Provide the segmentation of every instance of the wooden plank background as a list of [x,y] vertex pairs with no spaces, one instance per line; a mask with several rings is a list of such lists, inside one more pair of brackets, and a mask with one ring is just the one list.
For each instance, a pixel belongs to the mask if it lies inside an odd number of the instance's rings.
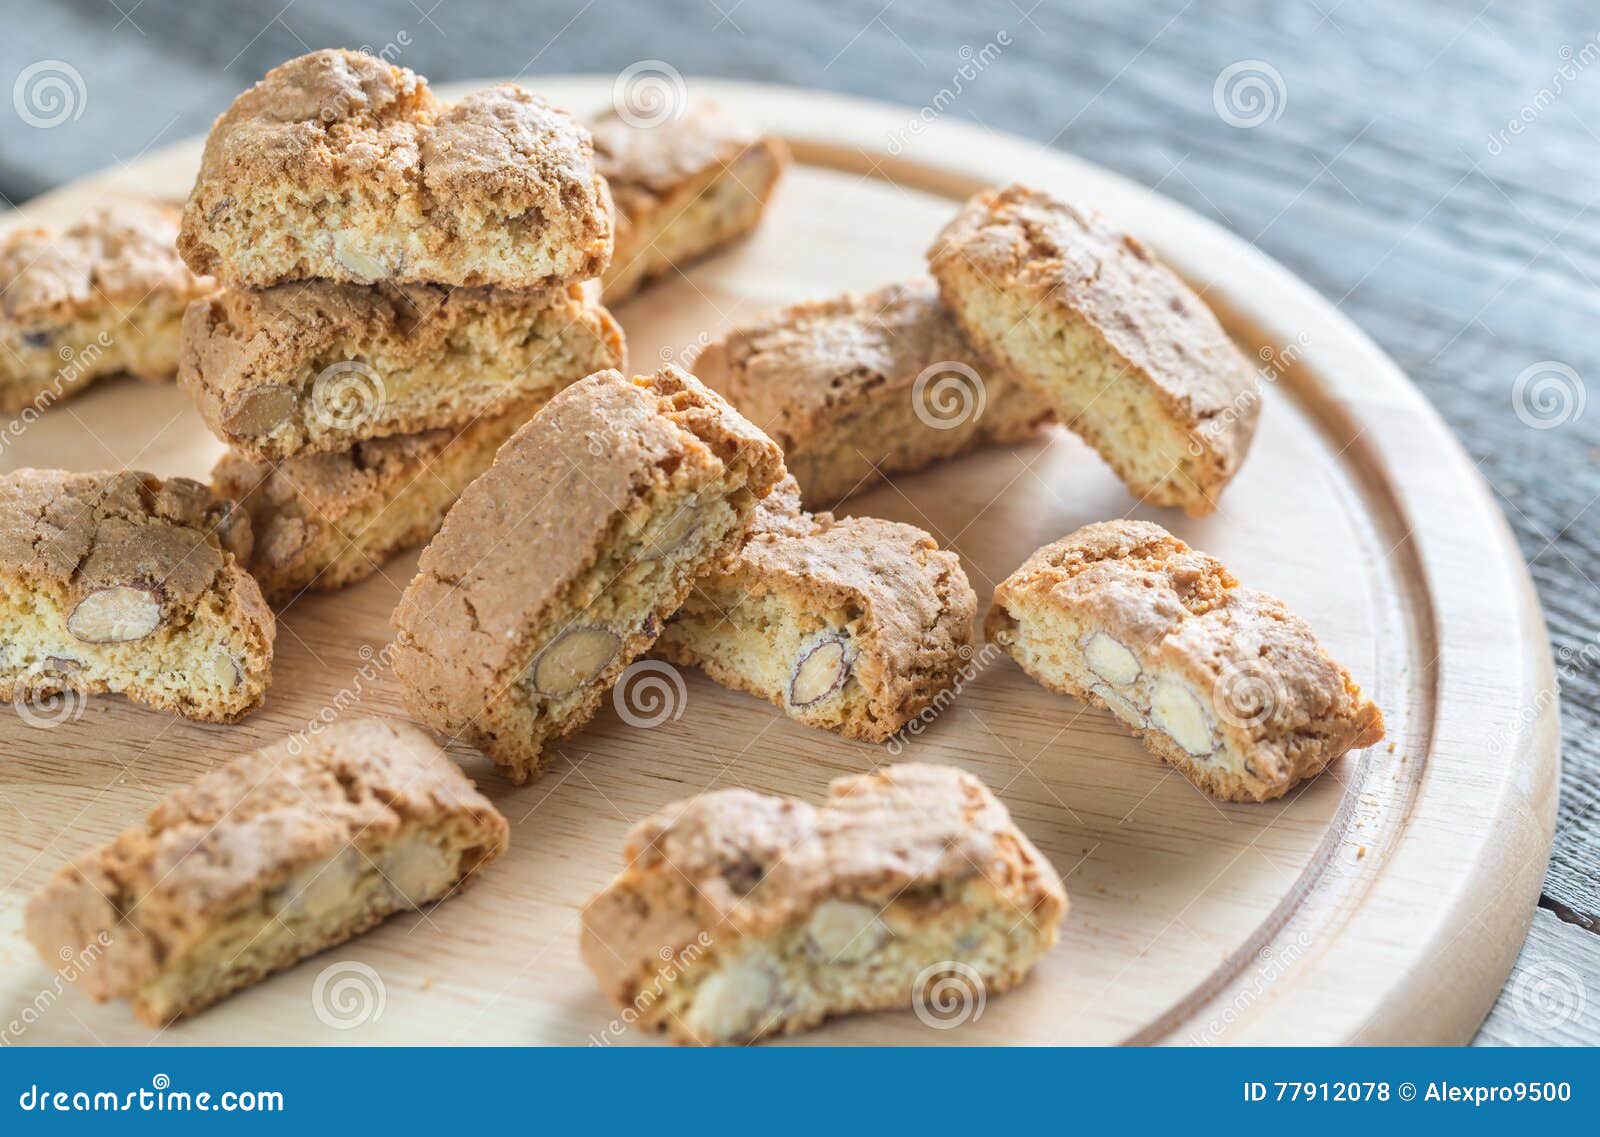
[[514,6],[453,0],[381,0],[316,8],[278,1],[83,0],[8,12],[0,75],[13,105],[0,104],[0,190],[10,202],[204,129],[233,94],[279,60],[317,46],[379,49],[436,80],[575,72],[620,73],[636,62],[664,60],[684,75],[724,75],[851,91],[1048,142],[1152,185],[1250,240],[1326,294],[1391,353],[1450,421],[1499,499],[1530,563],[1546,610],[1562,690],[1565,764],[1560,826],[1541,909],[1514,978],[1482,1033],[1484,1042],[1600,1041],[1600,589],[1600,407],[1584,405],[1599,364],[1600,250],[1590,209],[1600,185],[1600,28],[1585,4],[1358,0],[1127,0],[1066,4],[1008,0],[979,5],[948,0],[538,0]]

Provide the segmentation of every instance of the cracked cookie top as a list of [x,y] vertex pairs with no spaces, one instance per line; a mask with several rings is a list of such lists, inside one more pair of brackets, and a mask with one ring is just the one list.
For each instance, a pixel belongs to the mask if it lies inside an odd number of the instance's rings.
[[22,469],[0,478],[0,572],[61,586],[76,600],[100,589],[128,586],[156,588],[166,612],[184,610],[211,588],[225,568],[229,554],[246,560],[252,543],[248,516],[231,502],[217,500],[204,485],[186,478],[160,479],[138,472],[78,474],[55,470]]
[[69,316],[85,308],[106,304],[122,310],[147,301],[155,294],[163,294],[178,306],[213,289],[213,282],[188,270],[176,250],[179,212],[176,207],[147,202],[127,201],[95,209],[61,232],[37,226],[13,230],[0,239],[0,316],[28,323],[53,316]]

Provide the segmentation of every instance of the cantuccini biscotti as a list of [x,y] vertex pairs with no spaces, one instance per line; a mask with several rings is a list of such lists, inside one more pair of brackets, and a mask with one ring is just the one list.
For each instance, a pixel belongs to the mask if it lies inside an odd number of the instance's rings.
[[0,478],[0,699],[40,699],[69,691],[83,694],[118,693],[150,706],[206,721],[233,722],[260,704],[270,680],[275,624],[256,583],[242,565],[252,546],[248,516],[195,481],[132,472],[87,474],[25,468]]
[[903,764],[835,781],[821,810],[799,800],[729,788],[676,804],[636,826],[627,839],[622,873],[584,908],[581,951],[608,999],[637,1012],[636,1024],[666,1032],[679,1043],[729,1044],[808,1029],[835,1015],[918,1006],[938,976],[961,971],[989,994],[1015,986],[1055,942],[1068,902],[1057,873],[977,778],[951,767]]
[[519,403],[544,400],[580,377],[624,362],[623,334],[608,312],[592,302],[593,289],[577,285],[534,293],[415,285],[362,287],[318,282],[253,291],[225,290],[194,304],[187,313],[180,380],[212,431],[231,447],[262,459],[346,449],[361,440],[463,424],[478,416],[503,414]]
[[214,289],[214,282],[189,271],[177,254],[178,209],[158,204],[130,201],[93,210],[63,231],[37,227],[12,229],[0,242],[0,411],[16,411],[36,401],[49,405],[78,393],[99,378],[124,372],[146,379],[170,379],[178,367],[181,318],[188,303]]
[[1345,669],[1321,647],[1309,626],[1271,595],[1241,586],[1224,565],[1149,522],[1117,521],[1089,525],[1038,551],[998,587],[985,624],[987,635],[1045,687],[1108,709],[1194,784],[1221,799],[1257,802],[1278,797],[1349,750],[1372,745],[1384,736],[1382,715]]
[[650,281],[749,234],[758,225],[788,159],[785,146],[707,100],[692,102],[680,116],[637,126],[614,112],[592,123],[596,166],[607,180],[616,206],[615,252],[605,276],[605,302],[618,303]]
[[444,752],[412,724],[363,719],[336,722],[319,733],[292,737],[236,759],[170,795],[114,841],[67,863],[27,905],[26,935],[49,965],[92,944],[108,944],[77,982],[97,1002],[128,997],[138,1018],[156,1027],[193,1013],[304,958],[366,931],[389,916],[452,895],[507,847],[507,823]]
[[393,615],[397,634],[394,667],[411,711],[438,730],[481,748],[519,782],[537,775],[547,762],[546,745],[585,724],[623,668],[655,642],[666,619],[681,605],[695,578],[742,542],[757,503],[782,476],[782,457],[774,444],[695,378],[670,365],[653,376],[628,379],[614,371],[597,373],[564,390],[503,446],[490,469],[465,490],[421,558],[418,572]]
[[982,360],[941,305],[935,284],[926,277],[859,294],[797,304],[731,331],[709,344],[694,361],[695,371],[777,441],[810,509],[831,505],[856,490],[869,488],[892,474],[913,471],[984,445],[1024,441],[1052,416],[1046,400]]
[[363,441],[343,452],[301,455],[272,464],[228,450],[212,471],[213,492],[235,500],[249,514],[255,539],[249,567],[270,602],[281,603],[304,591],[332,591],[365,579],[399,551],[431,539],[463,489],[490,466],[499,447],[538,410],[538,405],[525,405],[501,415],[476,419],[466,426]]
[[451,104],[439,103],[423,78],[366,53],[324,49],[286,62],[236,99],[210,130],[197,178],[185,209],[179,247],[190,267],[234,286],[255,288],[310,278],[349,283],[404,282],[528,289],[599,277],[612,252],[611,205],[604,181],[594,169],[591,135],[565,112],[513,84],[494,85]]
[[768,699],[797,721],[867,741],[884,742],[953,685],[970,655],[977,600],[955,554],[940,549],[927,533],[910,525],[870,518],[843,518],[803,512],[795,480],[788,478],[761,503],[750,535],[738,553],[699,578],[683,606],[665,628],[656,652],[675,663],[700,666],[715,681]]
[[1144,246],[1099,215],[1025,186],[976,194],[944,229],[928,254],[946,304],[979,351],[1047,399],[1059,419],[1091,444],[1136,495],[1153,504],[1182,506],[1191,516],[1209,513],[1245,458],[1260,411],[1256,374],[1201,299]]

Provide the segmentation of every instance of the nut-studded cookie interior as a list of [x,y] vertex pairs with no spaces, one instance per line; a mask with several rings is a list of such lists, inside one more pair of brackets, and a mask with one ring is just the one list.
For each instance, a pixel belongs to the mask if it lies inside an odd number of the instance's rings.
[[1383,736],[1382,717],[1344,668],[1329,657],[1304,621],[1271,596],[1241,586],[1223,565],[1148,522],[1110,522],[1086,527],[1037,553],[1000,586],[986,624],[988,635],[1045,687],[1106,707],[1199,787],[1230,800],[1262,800],[1279,796],[1350,749],[1370,745]]
[[976,599],[954,554],[939,550],[927,534],[907,525],[867,518],[836,518],[800,510],[798,488],[791,478],[762,503],[750,537],[737,555],[701,578],[662,636],[661,653],[675,662],[700,666],[717,681],[764,697],[801,722],[857,738],[882,742],[951,685],[969,653]]
[[838,1014],[913,1006],[929,984],[953,967],[996,994],[1017,983],[1054,941],[1067,904],[1058,877],[987,790],[971,776],[950,768],[908,764],[834,782],[825,808],[739,790],[720,791],[667,809],[630,834],[624,873],[584,909],[583,956],[617,1005],[635,1008],[646,1027],[667,1030],[677,1041],[705,1044],[744,1042],[810,1027]]
[[605,309],[591,303],[588,290],[579,286],[528,293],[412,286],[363,287],[317,283],[289,285],[260,292],[226,291],[193,305],[185,317],[186,337],[180,379],[214,432],[233,447],[267,460],[305,452],[345,451],[357,441],[468,423],[479,416],[503,414],[515,404],[544,400],[585,375],[623,362],[622,332]]
[[269,683],[274,623],[256,584],[235,559],[249,550],[249,519],[187,479],[158,480],[142,474],[80,475],[25,469],[0,480],[0,694],[24,704],[65,693],[122,693],[137,701],[199,719],[231,722],[259,704]]

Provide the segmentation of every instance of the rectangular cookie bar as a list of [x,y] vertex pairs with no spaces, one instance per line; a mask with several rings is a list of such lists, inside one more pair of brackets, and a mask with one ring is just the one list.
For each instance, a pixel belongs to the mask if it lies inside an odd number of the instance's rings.
[[268,461],[300,453],[344,450],[361,440],[464,424],[479,416],[499,414],[530,400],[542,401],[586,374],[624,362],[623,333],[607,311],[592,302],[593,288],[577,285],[541,292],[384,285],[370,287],[311,282],[257,291],[224,290],[193,305],[185,317],[181,380],[211,430],[231,447]]
[[298,735],[241,756],[169,796],[108,845],[82,854],[61,869],[26,907],[25,934],[48,965],[97,943],[108,944],[77,981],[97,1003],[127,997],[140,1020],[161,1027],[372,927],[397,911],[411,910],[453,894],[507,846],[507,823],[449,757],[419,729],[410,724],[362,718],[337,722],[316,734]]
[[543,772],[546,746],[587,723],[622,670],[655,642],[666,619],[682,604],[696,577],[737,548],[748,529],[756,504],[782,476],[782,459],[777,447],[696,378],[670,365],[654,375],[630,380],[615,371],[598,372],[560,393],[502,447],[490,469],[465,490],[419,561],[419,570],[393,615],[397,632],[394,665],[408,708],[435,729],[480,747],[520,783]]
[[163,480],[138,472],[82,474],[25,468],[0,478],[0,699],[10,699],[25,718],[45,713],[32,705],[64,694],[120,693],[137,702],[203,721],[233,722],[260,705],[270,682],[275,622],[256,583],[243,566],[252,545],[248,518],[230,502],[215,500],[205,486],[183,477]]
[[717,682],[768,699],[797,721],[862,740],[884,742],[953,685],[972,652],[972,627],[977,601],[955,554],[940,549],[927,533],[908,525],[871,518],[843,518],[803,512],[795,480],[788,478],[761,503],[750,536],[737,554],[697,580],[693,591],[663,632],[656,653],[677,664],[699,666]]
[[269,601],[278,605],[305,591],[333,591],[365,579],[397,552],[431,539],[463,489],[490,466],[499,447],[538,410],[538,405],[524,405],[506,414],[478,419],[461,429],[448,428],[359,442],[347,452],[299,455],[273,464],[229,450],[211,472],[214,493],[235,500],[249,514],[255,539],[249,567]]
[[985,445],[1024,441],[1052,417],[1045,400],[983,361],[941,306],[934,282],[923,278],[860,294],[798,304],[731,331],[706,347],[694,362],[695,372],[780,443],[808,508],[828,506],[895,473],[910,472]]
[[1226,801],[1263,801],[1281,796],[1349,750],[1374,745],[1384,734],[1382,715],[1344,668],[1329,656],[1306,623],[1269,594],[1241,586],[1224,565],[1149,522],[1120,521],[1091,524],[1038,551],[998,587],[986,621],[987,638],[1009,653],[1031,677],[1050,690],[1108,709],[1195,785]]
[[1255,372],[1202,300],[1139,242],[1096,214],[1026,187],[1014,185],[977,194],[943,230],[928,254],[947,306],[978,349],[1047,399],[1059,419],[1090,443],[1136,496],[1155,505],[1183,507],[1191,516],[1209,513],[1245,458],[1261,408]]
[[637,1026],[666,1031],[679,1044],[731,1044],[802,1031],[836,1015],[911,1007],[921,1015],[950,1016],[950,997],[973,1001],[1014,987],[1056,941],[1068,902],[1058,875],[985,786],[969,774],[943,765],[901,764],[833,781],[821,810],[799,800],[729,788],[675,804],[636,826],[627,838],[623,872],[583,909],[582,957],[614,1004],[635,1009]]
[[178,368],[181,319],[189,302],[213,290],[214,282],[190,272],[176,252],[178,210],[154,203],[129,201],[94,210],[63,231],[17,227],[0,238],[0,411],[13,412],[32,404],[41,410],[81,391],[100,378],[124,372],[152,380],[170,378]]
[[615,253],[604,277],[606,303],[619,303],[650,281],[749,234],[758,225],[789,157],[782,142],[731,116],[718,105],[704,100],[692,103],[676,117],[629,120],[615,111],[592,123],[596,167],[607,180],[616,208]]
[[286,62],[238,97],[210,129],[198,175],[184,211],[179,248],[188,265],[231,286],[257,288],[312,278],[363,285],[383,281],[529,289],[597,278],[608,264],[612,249],[611,204],[604,180],[595,170],[590,133],[565,112],[511,83],[474,92],[453,105],[438,102],[423,78],[366,53],[324,49]]

